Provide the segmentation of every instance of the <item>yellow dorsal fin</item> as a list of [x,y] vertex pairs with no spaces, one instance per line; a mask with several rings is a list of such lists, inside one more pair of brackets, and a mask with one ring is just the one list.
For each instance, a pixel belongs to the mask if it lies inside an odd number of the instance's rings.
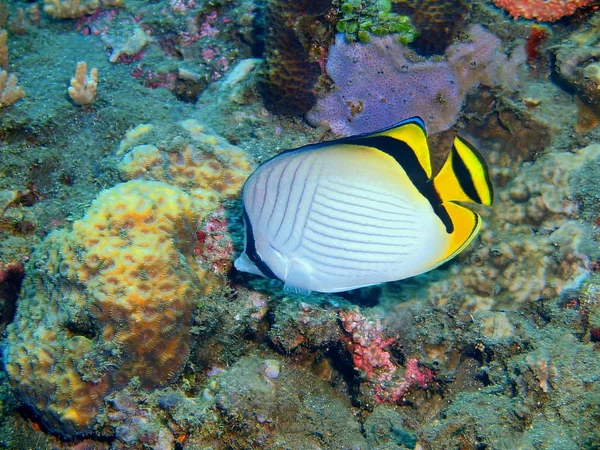
[[468,246],[478,233],[481,227],[482,222],[480,216],[467,208],[452,202],[443,204],[454,225],[454,229],[450,235],[448,247],[438,265],[443,263],[449,260],[455,256]]
[[424,122],[419,117],[415,117],[403,121],[387,129],[372,135],[375,136],[386,136],[406,143],[414,153],[419,163],[427,175],[427,179],[431,179],[432,173],[429,148],[427,142],[427,137]]
[[465,140],[457,136],[454,141],[450,154],[444,165],[434,180],[434,186],[443,204],[450,201],[461,201],[479,203],[485,205],[491,205],[493,201],[493,188],[489,178],[488,168],[483,158],[472,145]]

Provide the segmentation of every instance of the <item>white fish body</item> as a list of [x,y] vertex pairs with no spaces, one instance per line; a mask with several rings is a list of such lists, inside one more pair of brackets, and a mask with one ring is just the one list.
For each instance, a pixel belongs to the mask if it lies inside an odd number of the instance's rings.
[[[372,145],[365,136],[358,140],[346,139],[283,153],[261,165],[246,182],[242,196],[246,226],[246,249],[234,265],[239,270],[283,280],[287,289],[302,292],[340,292],[379,283],[407,278],[431,270],[454,255],[456,241],[449,238],[448,219],[441,219],[426,191],[434,186],[415,185],[415,180],[395,158]],[[479,222],[476,218],[468,234],[478,231]],[[417,119],[400,123],[400,127],[414,126]],[[469,212],[469,217],[477,216],[465,207],[455,206]],[[430,176],[430,169],[425,168],[423,177]],[[410,136],[419,134],[410,129]],[[425,165],[429,163],[428,149]],[[423,162],[422,148],[419,161]]]

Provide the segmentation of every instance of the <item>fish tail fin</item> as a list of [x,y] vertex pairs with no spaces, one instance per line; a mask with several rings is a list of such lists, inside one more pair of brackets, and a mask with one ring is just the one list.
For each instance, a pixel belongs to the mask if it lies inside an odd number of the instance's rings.
[[493,201],[493,188],[489,176],[488,168],[483,158],[471,143],[458,136],[454,140],[451,152],[442,168],[433,180],[434,186],[440,198],[442,203],[458,201],[478,203],[485,205],[491,205]]
[[488,168],[483,158],[471,144],[462,138],[457,136],[454,141],[452,149],[444,165],[433,181],[435,189],[441,201],[443,208],[447,213],[452,223],[448,246],[440,263],[447,261],[455,256],[468,246],[478,233],[481,227],[481,218],[478,214],[455,202],[467,202],[491,205],[493,201],[493,188],[489,178]]

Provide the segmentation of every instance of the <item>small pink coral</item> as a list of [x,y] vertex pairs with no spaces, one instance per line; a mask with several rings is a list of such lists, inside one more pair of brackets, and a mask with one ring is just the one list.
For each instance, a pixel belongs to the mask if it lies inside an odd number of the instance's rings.
[[394,381],[385,384],[381,383],[375,386],[375,398],[377,402],[396,402],[401,401],[412,389],[428,389],[434,378],[434,374],[432,370],[419,364],[418,359],[409,359],[407,362],[403,381]]
[[211,213],[205,223],[202,229],[197,231],[196,235],[198,243],[195,250],[196,254],[203,262],[209,266],[214,273],[223,275],[229,271],[231,267],[233,259],[233,244],[230,237],[227,221],[223,207],[220,207]]
[[395,371],[396,367],[391,360],[391,355],[384,349],[393,342],[393,338],[387,338],[383,336],[383,329],[379,320],[369,320],[356,311],[340,311],[340,317],[344,329],[348,334],[345,339],[347,347],[352,355],[355,369],[365,373],[368,380],[391,380],[392,373]]
[[172,11],[179,13],[184,14],[188,12],[188,10],[194,9],[196,6],[196,0],[169,0],[169,6]]
[[430,369],[420,365],[417,359],[408,359],[403,377],[398,374],[398,366],[393,362],[390,353],[385,349],[393,342],[393,338],[384,336],[383,328],[379,320],[366,318],[360,314],[358,310],[352,311],[340,311],[339,315],[343,328],[346,333],[344,340],[348,349],[352,355],[355,369],[364,373],[368,382],[372,383],[376,402],[400,402],[412,389],[427,389],[430,385],[434,378],[434,372]]
[[215,27],[217,18],[217,11],[213,11],[213,12],[209,14],[204,17],[205,21],[200,25],[200,37],[211,37],[216,36],[220,31]]
[[405,374],[405,380],[409,383],[420,388],[424,389],[428,388],[430,384],[434,378],[434,374],[432,370],[419,364],[418,359],[409,359],[407,362]]

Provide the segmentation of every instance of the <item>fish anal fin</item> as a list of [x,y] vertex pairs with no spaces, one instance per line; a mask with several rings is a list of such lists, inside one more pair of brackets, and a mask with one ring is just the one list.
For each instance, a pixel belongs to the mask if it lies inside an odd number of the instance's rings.
[[460,201],[478,203],[485,205],[491,205],[493,201],[493,188],[489,176],[489,172],[484,159],[470,143],[457,135],[454,141],[452,149],[443,167],[434,179],[434,187],[443,203],[451,201]]
[[284,284],[284,292],[306,296],[310,295],[312,291],[302,287],[295,285],[294,285],[287,282],[285,283]]
[[296,258],[289,260],[287,268],[287,275],[284,281],[284,291],[287,292],[309,296],[312,290],[307,287],[311,285],[312,278],[312,269],[310,266],[300,259]]
[[453,258],[468,246],[476,236],[480,230],[482,221],[480,216],[476,213],[465,207],[455,203],[449,202],[442,204],[452,221],[454,228],[453,232],[449,236],[449,242],[446,250],[438,264],[441,264]]

